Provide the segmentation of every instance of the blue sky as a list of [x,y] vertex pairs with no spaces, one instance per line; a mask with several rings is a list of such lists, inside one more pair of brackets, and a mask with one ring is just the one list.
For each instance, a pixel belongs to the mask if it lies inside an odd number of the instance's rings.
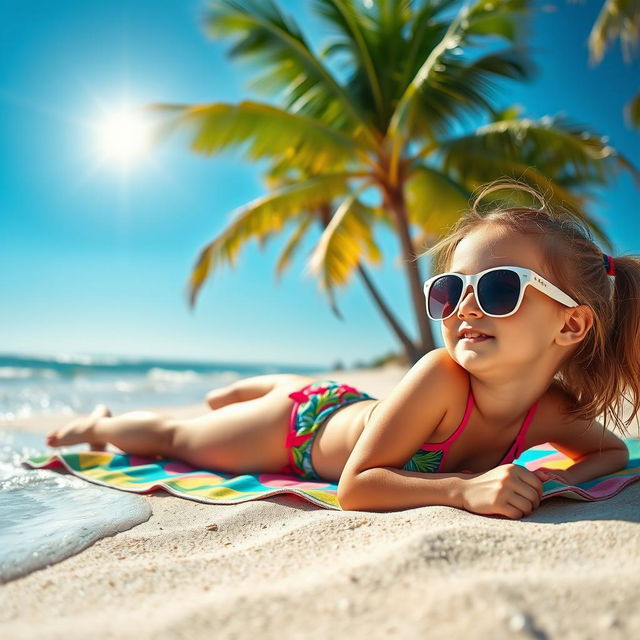
[[[331,366],[338,360],[349,366],[397,349],[396,343],[357,280],[337,295],[345,321],[335,319],[313,279],[304,275],[304,254],[277,284],[272,268],[283,244],[276,241],[262,252],[254,243],[245,248],[236,270],[224,269],[205,285],[194,313],[186,307],[185,284],[200,248],[222,228],[233,210],[264,192],[259,170],[234,153],[213,158],[194,155],[176,138],[157,148],[152,157],[126,175],[96,161],[91,129],[101,112],[127,98],[132,104],[232,102],[248,96],[249,69],[225,58],[226,42],[209,40],[199,22],[204,0],[68,0],[62,4],[41,0],[1,0],[0,43],[3,63],[0,69],[0,291],[3,312],[0,352],[36,354],[74,353]],[[531,44],[540,73],[530,85],[509,83],[500,104],[520,103],[529,117],[564,114],[610,138],[610,143],[639,164],[640,135],[624,126],[622,107],[638,88],[639,64],[623,65],[619,43],[611,47],[600,66],[589,67],[586,41],[601,1],[572,2],[558,1],[534,4]],[[640,252],[639,192],[628,174],[621,174],[591,210],[615,242],[616,253]],[[416,333],[395,238],[379,235],[385,254],[384,266],[371,270],[383,293],[412,333]],[[306,1],[279,3],[293,12],[317,44],[325,39],[321,27],[311,16]]]

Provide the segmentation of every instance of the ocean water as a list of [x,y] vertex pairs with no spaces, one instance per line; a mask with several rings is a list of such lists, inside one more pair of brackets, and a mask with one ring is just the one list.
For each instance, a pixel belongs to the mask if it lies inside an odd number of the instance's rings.
[[[307,367],[143,360],[66,355],[34,357],[3,354],[0,358],[0,418],[5,426],[0,428],[0,583],[14,579],[78,553],[99,539],[130,528],[147,520],[151,515],[149,498],[91,484],[73,476],[47,470],[25,468],[21,463],[24,457],[52,452],[45,444],[43,435],[11,429],[12,420],[33,420],[36,427],[39,415],[73,415],[90,412],[97,403],[106,403],[114,414],[133,409],[173,406],[202,402],[205,393],[239,378],[262,374],[287,372],[314,375],[321,367]],[[62,453],[87,449],[86,444],[56,449]]]
[[[41,435],[3,430],[0,434],[0,584],[17,578],[78,553],[99,539],[128,529],[149,519],[152,513],[149,501],[145,497],[96,486],[69,475],[65,475],[46,470],[23,468],[19,462],[25,457],[46,452]],[[66,452],[83,449],[78,445],[61,449]]]
[[65,414],[88,413],[99,402],[107,404],[114,414],[127,410],[163,406],[173,406],[201,402],[208,391],[225,385],[239,378],[272,373],[290,373],[313,374],[322,368],[281,365],[186,362],[98,357],[61,354],[57,356],[26,357],[17,355],[0,355],[0,420],[11,420],[39,414]]

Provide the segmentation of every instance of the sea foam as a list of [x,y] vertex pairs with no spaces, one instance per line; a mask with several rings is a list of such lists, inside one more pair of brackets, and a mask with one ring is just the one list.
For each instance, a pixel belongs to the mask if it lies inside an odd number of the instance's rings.
[[[21,466],[21,460],[26,456],[46,453],[42,435],[10,431],[0,431],[0,584],[60,561],[81,551],[101,538],[129,529],[149,519],[152,511],[147,498],[93,485],[76,477],[47,470],[27,469]],[[85,446],[66,447],[60,451],[86,450]]]

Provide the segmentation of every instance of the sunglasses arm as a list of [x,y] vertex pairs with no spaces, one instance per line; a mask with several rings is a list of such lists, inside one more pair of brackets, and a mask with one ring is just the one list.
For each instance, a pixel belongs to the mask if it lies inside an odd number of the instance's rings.
[[528,280],[527,284],[529,284],[543,293],[568,307],[575,307],[579,306],[577,302],[557,287],[547,280],[536,274]]

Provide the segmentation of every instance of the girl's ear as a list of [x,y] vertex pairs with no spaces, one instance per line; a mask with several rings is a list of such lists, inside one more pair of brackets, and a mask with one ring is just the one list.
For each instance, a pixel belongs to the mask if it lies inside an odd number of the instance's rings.
[[568,346],[581,342],[593,325],[593,310],[587,305],[580,305],[576,307],[568,308],[566,312],[564,325],[556,337],[556,343],[562,346]]

